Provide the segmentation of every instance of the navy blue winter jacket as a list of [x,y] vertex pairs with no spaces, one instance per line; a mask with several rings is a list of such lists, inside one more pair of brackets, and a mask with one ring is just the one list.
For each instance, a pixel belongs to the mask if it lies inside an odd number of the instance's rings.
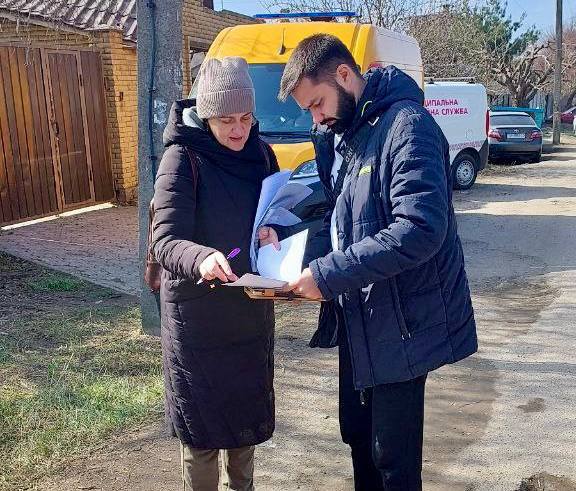
[[[317,258],[308,265],[325,299],[332,300],[341,295],[346,332],[350,348],[356,389],[413,379],[443,365],[463,359],[477,350],[476,326],[452,200],[449,146],[440,128],[423,106],[423,92],[411,78],[395,67],[370,70],[366,75],[367,83],[352,127],[343,134],[340,153],[352,152],[342,191],[335,204],[339,251],[330,252],[328,219],[314,242],[312,253]],[[334,136],[328,129],[318,127],[312,133],[321,180],[327,188],[334,157]],[[329,328],[336,316],[325,313],[336,304],[332,302],[323,307],[319,330]]]

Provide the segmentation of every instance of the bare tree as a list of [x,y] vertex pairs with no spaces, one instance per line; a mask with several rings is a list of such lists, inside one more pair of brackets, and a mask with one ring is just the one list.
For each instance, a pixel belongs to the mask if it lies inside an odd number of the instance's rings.
[[418,40],[421,49],[425,73],[428,77],[441,78],[473,77],[484,83],[488,83],[484,64],[482,63],[483,55],[483,34],[474,21],[472,12],[466,3],[444,5],[440,11],[421,14],[413,17],[409,20],[407,32]]
[[366,22],[382,27],[399,30],[404,28],[407,20],[416,13],[421,5],[421,0],[286,0],[278,2],[273,2],[269,0],[262,3],[269,9],[277,10],[278,8],[292,12],[318,12],[341,11],[355,12],[361,21]]
[[473,77],[485,84],[490,92],[497,93],[504,88],[510,95],[517,106],[525,106],[531,101],[539,90],[546,87],[553,72],[548,41],[542,42],[540,32],[533,27],[523,30],[525,16],[514,22],[508,13],[505,0],[486,0],[477,7],[471,7],[467,0],[285,0],[272,4],[272,0],[268,0],[268,7],[275,10],[281,8],[294,12],[322,12],[339,10],[356,12],[361,21],[396,30],[407,32],[417,39],[420,45],[426,76],[440,78]]
[[483,35],[482,62],[488,77],[508,92],[516,106],[521,107],[527,106],[534,97],[538,91],[546,87],[553,72],[554,67],[547,55],[549,51],[549,42],[540,42],[541,34],[534,26],[522,31],[525,15],[521,16],[519,20],[513,21],[511,17],[507,12],[507,4],[499,0],[488,0],[484,6],[474,9],[474,19],[476,27]]
[[497,83],[506,88],[512,98],[514,105],[518,107],[526,107],[539,91],[547,87],[554,70],[554,65],[546,55],[548,48],[547,44],[535,44],[530,46],[521,54],[513,58],[512,62],[507,61],[505,57],[500,58],[491,64],[491,69]]
[[285,0],[274,3],[270,0],[264,4],[271,10],[281,9],[291,12],[309,12],[350,11],[356,12],[361,22],[366,22],[389,29],[406,32],[416,38],[420,44],[426,76],[435,77],[477,77],[480,81],[485,81],[478,52],[482,49],[481,34],[472,19],[472,12],[468,5],[468,0]]
[[422,9],[422,4],[420,0],[365,0],[360,11],[361,16],[372,24],[391,29],[405,30],[411,18],[415,16]]
[[[576,16],[570,21],[569,21],[564,29],[563,36],[563,56],[562,73],[563,95],[561,104],[562,110],[576,105]],[[556,46],[554,33],[549,33],[546,38],[549,47],[546,51],[547,58],[551,60],[555,59]],[[551,91],[551,87],[546,87],[547,91]]]

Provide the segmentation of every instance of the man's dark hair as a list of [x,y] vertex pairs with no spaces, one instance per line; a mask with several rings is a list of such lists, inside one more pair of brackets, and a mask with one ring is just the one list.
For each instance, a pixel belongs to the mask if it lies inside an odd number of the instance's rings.
[[294,50],[287,63],[282,76],[278,98],[284,102],[294,90],[303,78],[309,78],[316,82],[327,81],[333,83],[337,67],[343,64],[347,65],[360,77],[361,73],[351,53],[342,41],[333,35],[325,34],[315,34],[301,41]]

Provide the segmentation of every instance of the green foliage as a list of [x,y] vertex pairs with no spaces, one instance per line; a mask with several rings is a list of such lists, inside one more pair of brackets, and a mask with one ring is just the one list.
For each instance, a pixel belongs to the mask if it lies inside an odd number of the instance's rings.
[[502,3],[501,0],[488,0],[486,4],[480,7],[476,7],[473,12],[473,18],[479,31],[484,34],[484,42],[487,55],[492,55],[504,58],[511,63],[515,57],[524,53],[528,47],[534,44],[539,40],[541,33],[533,26],[522,33],[518,32],[523,26],[526,16],[524,13],[519,20],[513,21],[511,15],[507,13],[507,3]]

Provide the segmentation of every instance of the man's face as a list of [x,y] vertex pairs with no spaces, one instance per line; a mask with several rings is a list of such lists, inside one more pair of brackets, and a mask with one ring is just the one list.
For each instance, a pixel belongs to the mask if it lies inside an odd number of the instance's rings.
[[301,108],[309,110],[312,116],[314,123],[319,124],[326,125],[336,133],[342,133],[352,124],[356,110],[356,101],[354,96],[343,87],[335,80],[333,84],[326,82],[316,82],[308,78],[303,78],[292,93],[293,98]]

